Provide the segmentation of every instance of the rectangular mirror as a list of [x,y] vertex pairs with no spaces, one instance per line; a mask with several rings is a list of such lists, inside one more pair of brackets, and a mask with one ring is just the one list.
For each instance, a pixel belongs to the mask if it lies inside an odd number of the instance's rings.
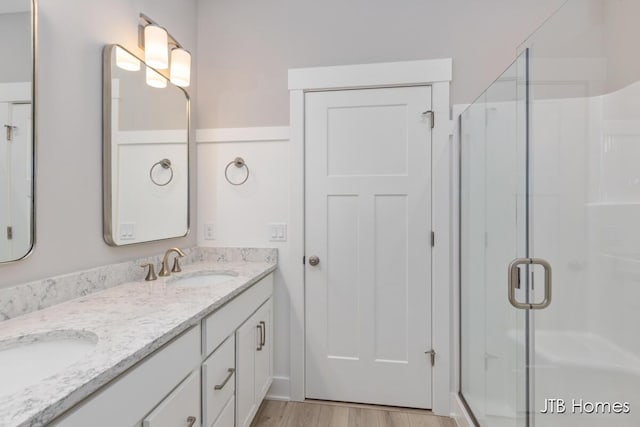
[[36,13],[35,0],[1,0],[0,5],[0,55],[0,263],[20,260],[30,254],[33,248],[35,239],[34,208],[34,126],[35,84],[35,31]]
[[189,233],[189,145],[190,101],[187,92],[171,83],[162,75],[120,45],[107,45],[104,50],[103,109],[103,129],[104,239],[109,245],[118,246],[185,236]]

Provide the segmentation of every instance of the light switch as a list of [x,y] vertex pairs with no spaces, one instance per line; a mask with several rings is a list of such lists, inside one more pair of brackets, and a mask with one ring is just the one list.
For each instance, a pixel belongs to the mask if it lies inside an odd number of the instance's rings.
[[136,238],[136,224],[134,223],[122,223],[119,227],[119,232],[120,240],[135,240]]
[[269,223],[269,240],[276,242],[282,242],[287,240],[287,223]]
[[207,240],[214,240],[214,225],[210,223],[204,225],[204,239]]

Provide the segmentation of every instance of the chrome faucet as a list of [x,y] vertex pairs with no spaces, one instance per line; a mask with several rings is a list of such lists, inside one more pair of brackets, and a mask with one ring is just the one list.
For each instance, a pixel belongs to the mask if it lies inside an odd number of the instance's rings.
[[[184,252],[178,248],[171,248],[167,250],[163,258],[163,261],[161,267],[161,271],[159,272],[159,276],[165,277],[170,275],[172,271],[173,272],[180,272],[181,270],[178,259],[185,256]],[[173,269],[172,267],[171,272],[168,267],[169,257],[174,251],[177,255],[174,260]]]

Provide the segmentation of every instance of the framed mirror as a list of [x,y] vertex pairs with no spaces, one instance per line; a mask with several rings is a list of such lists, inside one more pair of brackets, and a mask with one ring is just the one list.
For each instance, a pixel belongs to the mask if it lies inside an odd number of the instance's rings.
[[35,112],[36,11],[36,0],[1,0],[0,5],[0,39],[4,41],[0,46],[0,133],[0,263],[16,261],[24,258],[30,254],[34,247],[35,237],[34,191],[35,149]]
[[107,45],[104,50],[103,89],[103,149],[104,239],[109,245],[119,246],[186,236],[189,231],[189,150],[190,100],[186,91],[167,80],[161,73],[146,65],[143,61],[119,45]]

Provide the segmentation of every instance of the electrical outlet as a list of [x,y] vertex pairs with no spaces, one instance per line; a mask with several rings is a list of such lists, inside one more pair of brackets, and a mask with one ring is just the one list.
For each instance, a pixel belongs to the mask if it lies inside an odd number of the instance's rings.
[[204,239],[207,240],[214,240],[214,225],[210,223],[204,225]]
[[276,242],[283,242],[287,240],[287,223],[270,223],[268,227],[269,237],[269,241]]

